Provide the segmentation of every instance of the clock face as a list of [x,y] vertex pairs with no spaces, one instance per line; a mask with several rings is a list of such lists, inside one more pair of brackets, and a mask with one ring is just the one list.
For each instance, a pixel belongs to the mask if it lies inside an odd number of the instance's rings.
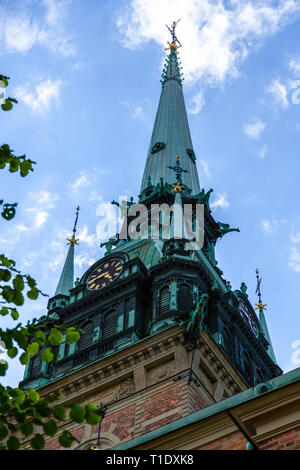
[[241,300],[240,299],[239,306],[239,310],[241,315],[243,319],[248,325],[252,331],[256,336],[257,333],[257,328],[255,318],[254,320],[253,315],[246,303]]
[[123,267],[123,260],[119,258],[113,258],[104,262],[99,266],[95,269],[88,279],[87,286],[89,290],[98,290],[105,287],[113,281],[118,278],[122,271]]

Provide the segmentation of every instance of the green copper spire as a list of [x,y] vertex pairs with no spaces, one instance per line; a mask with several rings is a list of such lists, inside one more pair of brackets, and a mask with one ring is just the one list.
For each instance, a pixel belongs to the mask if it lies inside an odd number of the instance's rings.
[[162,90],[153,130],[144,173],[142,183],[141,192],[146,188],[150,176],[153,186],[157,185],[163,177],[164,183],[172,184],[174,181],[174,174],[171,168],[176,155],[180,155],[183,168],[188,171],[182,175],[182,183],[188,187],[192,192],[192,194],[199,194],[200,188],[193,147],[190,132],[182,89],[182,77],[178,55],[178,49],[181,45],[178,40],[175,34],[176,22],[169,29],[172,35],[172,43],[169,43],[169,53],[166,60],[162,75]]
[[76,217],[72,237],[68,241],[69,248],[62,272],[55,292],[55,296],[62,295],[69,296],[69,291],[73,288],[74,278],[74,246],[78,244],[78,239],[75,238],[77,221],[80,207],[78,205],[76,212]]
[[266,318],[265,320],[264,310],[266,310],[266,304],[263,304],[261,298],[261,292],[260,287],[262,279],[263,278],[259,278],[259,271],[257,268],[256,270],[257,286],[256,291],[259,300],[258,304],[254,304],[256,305],[256,309],[259,310],[259,321],[264,335],[269,344],[268,351],[268,353],[271,358],[276,365],[276,362],[277,364],[275,355],[267,325]]

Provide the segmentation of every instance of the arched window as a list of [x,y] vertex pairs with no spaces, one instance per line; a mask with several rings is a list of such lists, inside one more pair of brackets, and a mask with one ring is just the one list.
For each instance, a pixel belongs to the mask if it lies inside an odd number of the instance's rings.
[[246,375],[247,379],[249,380],[250,384],[252,384],[253,378],[253,371],[252,362],[248,353],[246,352],[245,351],[243,356],[244,360],[244,368]]
[[262,371],[259,366],[256,365],[255,370],[254,385],[256,385],[263,382],[264,380]]
[[159,314],[162,315],[170,310],[170,293],[169,286],[166,286],[162,288],[160,292],[159,303]]
[[179,287],[178,294],[178,310],[181,311],[187,311],[191,309],[192,307],[192,298],[190,288],[188,285],[184,284]]
[[102,339],[106,339],[111,336],[112,336],[117,333],[118,319],[118,315],[116,310],[115,310],[108,313],[104,316],[102,334]]
[[83,330],[83,333],[81,333],[80,338],[78,345],[78,350],[81,351],[86,348],[90,346],[92,344],[93,336],[93,323],[94,322],[90,321],[86,323],[80,328]]
[[41,350],[39,350],[39,352],[34,356],[33,356],[31,364],[30,373],[31,376],[35,376],[35,375],[39,374],[41,367]]
[[226,327],[223,327],[222,331],[223,343],[224,348],[228,355],[231,355],[232,351],[232,345],[229,331],[228,330]]

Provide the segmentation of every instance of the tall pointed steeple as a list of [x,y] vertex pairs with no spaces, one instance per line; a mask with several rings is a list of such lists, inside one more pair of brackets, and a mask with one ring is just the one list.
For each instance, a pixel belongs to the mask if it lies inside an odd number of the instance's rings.
[[[68,241],[69,248],[62,272],[56,289],[54,297],[50,298],[48,304],[48,309],[51,310],[56,307],[65,306],[65,301],[69,298],[70,294],[70,290],[74,287],[74,249],[75,245],[78,245],[78,240],[75,235],[79,212],[79,205],[76,210],[76,216],[72,236]],[[61,300],[63,301],[63,305],[61,305]]]
[[69,243],[70,245],[68,251],[64,266],[55,292],[55,296],[58,295],[69,295],[69,291],[73,288],[74,276],[74,243]]
[[261,292],[260,287],[262,278],[259,278],[259,271],[257,268],[256,270],[257,286],[256,291],[259,300],[258,304],[254,304],[256,305],[256,310],[259,310],[259,321],[264,335],[269,344],[268,351],[268,353],[271,358],[275,364],[277,363],[270,335],[268,329],[267,324],[264,313],[264,310],[266,310],[266,304],[263,304],[261,298]]
[[181,156],[183,167],[189,171],[182,176],[182,182],[191,190],[192,194],[198,194],[200,190],[199,179],[195,162],[195,158],[187,116],[182,88],[182,76],[180,64],[178,57],[178,49],[181,45],[178,40],[175,34],[176,22],[169,29],[172,35],[172,43],[169,43],[169,53],[166,59],[162,75],[162,90],[153,130],[141,187],[141,192],[146,188],[150,176],[151,181],[154,186],[163,178],[164,183],[173,183],[174,179],[174,175],[170,167],[174,160],[174,156],[178,154]]

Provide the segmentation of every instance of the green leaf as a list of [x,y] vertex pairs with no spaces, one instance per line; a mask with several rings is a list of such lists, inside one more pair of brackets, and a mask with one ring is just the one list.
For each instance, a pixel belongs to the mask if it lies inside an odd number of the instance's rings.
[[8,111],[12,109],[13,108],[13,104],[12,103],[9,99],[5,99],[2,105],[1,106],[2,110],[4,111]]
[[13,281],[13,285],[16,290],[20,291],[24,289],[24,281],[22,276],[18,274],[14,279]]
[[42,435],[40,434],[36,434],[34,438],[30,440],[31,444],[31,447],[36,450],[40,450],[44,448],[45,444],[45,441]]
[[0,426],[0,441],[1,441],[7,437],[8,433],[8,431],[6,427],[4,426]]
[[59,346],[61,343],[63,339],[63,334],[56,328],[52,328],[49,335],[48,340],[53,346]]
[[37,354],[39,350],[40,345],[36,342],[32,342],[27,346],[26,351],[30,356],[33,356]]
[[0,309],[0,315],[5,316],[9,313],[9,312],[8,308],[4,307]]
[[18,450],[20,446],[20,441],[16,437],[12,436],[8,439],[7,444],[7,448],[10,450]]
[[30,276],[26,276],[27,281],[30,288],[32,288],[36,286],[36,281],[32,278]]
[[23,305],[24,301],[24,299],[23,294],[19,291],[15,291],[14,296],[12,300],[12,301],[15,305],[19,306]]
[[80,339],[80,335],[79,332],[72,327],[68,328],[67,327],[66,334],[66,343],[69,344],[74,344]]
[[35,339],[37,343],[38,341],[38,344],[42,346],[43,345],[45,344],[46,340],[46,336],[43,331],[39,330],[35,332]]
[[34,429],[34,425],[31,423],[30,422],[22,424],[21,429],[22,434],[26,436],[27,437],[33,433]]
[[20,361],[22,365],[25,365],[29,363],[30,361],[30,357],[27,353],[23,353],[20,358]]
[[39,294],[39,290],[38,289],[34,287],[35,288],[30,288],[32,289],[27,292],[28,299],[29,297],[31,300],[35,300],[37,299]]
[[64,421],[66,417],[66,415],[65,408],[61,405],[57,405],[52,408],[53,415],[54,417],[62,421]]
[[72,444],[75,439],[71,434],[69,431],[63,431],[63,432],[59,437],[59,442],[63,447],[67,448],[71,447]]
[[48,405],[48,401],[45,399],[41,399],[36,405],[36,410],[40,415],[44,417],[48,417],[51,413],[51,410]]
[[2,75],[0,75],[0,87],[3,88],[7,87],[8,85],[8,79],[10,78]]
[[31,389],[27,391],[28,398],[29,397],[32,401],[32,402],[36,404],[36,402],[37,404],[40,398],[39,393],[35,390]]
[[43,427],[45,434],[46,434],[52,437],[53,436],[56,434],[58,428],[57,427],[56,421],[54,419],[50,419],[47,423],[44,423]]
[[0,269],[0,280],[7,282],[11,279],[11,272],[7,269]]
[[44,362],[51,362],[53,360],[54,356],[54,355],[51,349],[49,348],[44,348],[46,349],[42,352],[42,356],[41,357]]
[[4,286],[2,290],[2,295],[5,300],[9,303],[13,301],[14,295],[15,293],[13,289],[9,286]]
[[98,414],[92,412],[88,412],[86,416],[86,422],[91,425],[95,425],[99,423],[101,421],[102,417]]
[[7,351],[8,356],[12,359],[18,354],[18,349],[16,347],[11,347],[13,348],[9,348]]
[[5,376],[6,372],[6,371],[8,368],[8,363],[6,362],[1,362],[0,365],[0,376]]
[[72,420],[78,423],[82,423],[84,421],[85,415],[85,411],[80,405],[74,404],[75,405],[71,405],[70,415],[69,415]]
[[16,309],[12,309],[11,312],[11,317],[14,319],[12,320],[17,320],[19,318],[19,314]]
[[24,402],[25,398],[25,394],[22,389],[17,388],[15,389],[14,390],[14,399],[17,405],[21,405]]

